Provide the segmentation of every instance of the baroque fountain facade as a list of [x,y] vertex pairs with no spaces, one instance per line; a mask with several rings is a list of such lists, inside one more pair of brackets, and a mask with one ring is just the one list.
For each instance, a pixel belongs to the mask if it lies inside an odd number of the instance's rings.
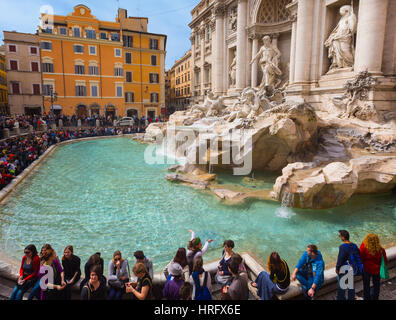
[[[202,188],[210,188],[216,179],[216,169],[233,169],[235,174],[249,175],[251,170],[280,172],[269,197],[291,207],[321,209],[345,204],[352,195],[388,192],[396,187],[396,23],[394,17],[396,2],[385,0],[338,1],[316,0],[281,1],[257,0],[221,1],[200,1],[192,13],[192,47],[195,95],[194,101],[188,110],[174,113],[167,124],[152,124],[148,129],[144,140],[153,141],[168,134],[165,144],[174,155],[185,159],[182,165],[171,167],[174,172],[166,177],[170,180],[180,181]],[[240,193],[212,188],[217,196],[227,199],[243,199]],[[248,158],[250,165],[248,172],[236,172]],[[209,71],[212,75],[210,83],[203,81],[204,73]],[[228,151],[238,149],[238,158]],[[212,35],[206,35],[209,25]],[[163,138],[156,141],[164,143]]]

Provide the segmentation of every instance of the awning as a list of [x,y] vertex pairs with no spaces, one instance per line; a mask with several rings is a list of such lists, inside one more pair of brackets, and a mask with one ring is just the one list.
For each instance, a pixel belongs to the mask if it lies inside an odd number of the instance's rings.
[[59,105],[53,105],[53,110],[62,110],[62,107]]

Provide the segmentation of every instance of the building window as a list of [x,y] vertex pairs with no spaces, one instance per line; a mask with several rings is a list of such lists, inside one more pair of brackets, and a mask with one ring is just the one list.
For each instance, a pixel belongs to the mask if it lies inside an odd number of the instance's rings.
[[85,30],[86,32],[86,38],[91,39],[96,39],[96,31],[94,30],[87,29]]
[[20,84],[17,82],[13,82],[12,85],[12,93],[14,94],[18,94],[22,93],[20,91]]
[[150,96],[150,102],[159,102],[159,94],[157,93],[151,93]]
[[43,63],[42,66],[42,71],[45,73],[53,73],[54,71],[54,65],[51,63]]
[[159,83],[159,74],[155,73],[150,73],[149,76],[150,83]]
[[104,40],[108,40],[107,34],[105,32],[101,32],[100,35],[100,39]]
[[17,50],[17,49],[16,45],[8,45],[8,51],[11,52],[16,52]]
[[92,85],[91,88],[91,96],[93,97],[97,97],[98,95],[98,86],[94,85]]
[[52,43],[50,42],[41,42],[41,48],[44,50],[52,50]]
[[150,49],[157,50],[158,50],[159,45],[158,47],[159,42],[158,44],[158,39],[150,39]]
[[98,66],[89,66],[89,74],[92,75],[99,75],[98,68]]
[[209,24],[206,29],[206,42],[209,42],[210,40],[210,36],[211,30]]
[[196,33],[195,41],[196,40],[195,42],[197,43],[195,43],[197,47],[198,46],[200,45],[200,37],[199,33]]
[[10,60],[10,70],[15,71],[19,70],[18,69],[18,61],[14,60]]
[[134,93],[132,92],[125,92],[125,102],[134,102]]
[[133,37],[131,36],[123,36],[123,46],[126,47],[132,48],[133,46]]
[[210,83],[210,69],[205,69],[205,77],[206,83]]
[[40,84],[33,84],[33,95],[40,95]]
[[52,34],[53,32],[52,28],[47,26],[46,28],[42,29],[43,34],[44,33],[47,33]]
[[77,53],[84,53],[84,46],[80,45],[74,45],[74,52]]
[[31,71],[34,72],[39,72],[39,63],[37,62],[31,62]]
[[156,66],[157,64],[157,56],[153,55],[151,57],[151,65]]
[[73,33],[74,37],[81,37],[80,28],[78,27],[74,27],[73,29]]
[[117,48],[115,48],[115,57],[121,57],[121,49]]
[[45,96],[49,96],[51,95],[51,91],[53,91],[53,85],[51,84],[44,84],[43,87],[43,93]]
[[121,86],[117,86],[116,89],[116,96],[118,97],[122,97],[123,95],[123,87]]
[[33,55],[38,55],[38,48],[36,47],[30,47],[30,54]]
[[59,34],[62,35],[67,35],[67,29],[64,27],[60,27],[59,30]]
[[132,72],[128,72],[130,71],[126,72],[126,82],[132,82]]
[[75,86],[76,92],[76,96],[86,96],[86,86],[84,85],[77,85]]
[[96,55],[97,54],[96,51],[96,46],[89,46],[89,54],[92,55]]
[[125,55],[125,63],[128,64],[132,64],[132,54],[128,52],[126,52]]
[[123,76],[123,68],[117,67],[115,67],[114,71],[114,75],[117,76]]
[[120,35],[117,33],[111,33],[111,41],[120,41]]
[[82,65],[75,65],[75,74],[85,74],[85,67]]

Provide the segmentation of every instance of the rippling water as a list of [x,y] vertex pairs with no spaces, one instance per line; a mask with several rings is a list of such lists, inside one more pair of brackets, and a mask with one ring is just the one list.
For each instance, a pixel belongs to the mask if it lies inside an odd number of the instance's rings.
[[[135,250],[141,249],[152,258],[157,272],[166,265],[173,256],[179,246],[186,246],[190,235],[187,229],[194,229],[201,239],[213,238],[215,242],[211,244],[210,249],[204,256],[206,261],[221,257],[222,244],[225,239],[235,240],[236,251],[249,250],[264,262],[274,249],[293,266],[308,243],[312,242],[318,245],[327,263],[332,262],[336,259],[339,244],[338,229],[348,229],[351,234],[351,240],[360,244],[366,233],[376,232],[384,244],[394,242],[396,238],[396,194],[353,197],[346,206],[328,210],[298,210],[283,208],[277,203],[258,201],[249,201],[243,205],[233,206],[225,205],[212,195],[169,182],[164,178],[168,165],[146,165],[143,156],[145,146],[125,137],[120,138],[87,141],[61,146],[45,160],[35,174],[25,180],[5,205],[0,208],[0,249],[3,253],[19,261],[27,244],[34,243],[40,249],[43,243],[50,243],[60,256],[65,246],[71,244],[84,263],[92,253],[101,251],[106,266],[114,251],[119,249],[131,262]],[[246,184],[242,178],[220,175],[220,182]],[[268,182],[256,186],[268,188]]]

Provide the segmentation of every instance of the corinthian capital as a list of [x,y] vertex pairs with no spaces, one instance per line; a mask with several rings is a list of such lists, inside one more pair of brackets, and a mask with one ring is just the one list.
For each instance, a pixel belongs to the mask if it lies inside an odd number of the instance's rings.
[[225,5],[222,3],[216,3],[214,6],[213,10],[213,14],[216,18],[221,17],[223,17],[225,13],[226,9],[225,10]]

